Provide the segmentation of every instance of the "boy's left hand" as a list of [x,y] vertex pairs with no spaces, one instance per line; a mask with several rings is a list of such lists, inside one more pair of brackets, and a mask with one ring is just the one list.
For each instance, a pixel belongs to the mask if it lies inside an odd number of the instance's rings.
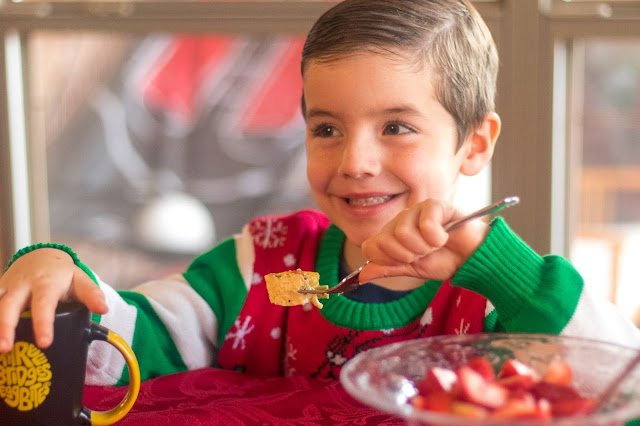
[[488,225],[483,220],[473,220],[447,233],[443,226],[463,215],[452,206],[437,200],[429,199],[404,210],[382,228],[380,232],[364,241],[361,247],[364,257],[372,262],[360,273],[360,282],[366,282],[380,277],[399,276],[407,276],[428,279],[444,280],[453,276],[459,268],[480,245],[488,232]]

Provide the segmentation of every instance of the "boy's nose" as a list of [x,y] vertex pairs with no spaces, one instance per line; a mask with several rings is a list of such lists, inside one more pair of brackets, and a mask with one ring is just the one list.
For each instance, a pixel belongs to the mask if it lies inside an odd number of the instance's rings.
[[353,138],[344,145],[340,162],[339,173],[345,176],[355,178],[360,178],[377,175],[380,171],[381,165],[381,153],[379,147],[374,143],[363,138]]

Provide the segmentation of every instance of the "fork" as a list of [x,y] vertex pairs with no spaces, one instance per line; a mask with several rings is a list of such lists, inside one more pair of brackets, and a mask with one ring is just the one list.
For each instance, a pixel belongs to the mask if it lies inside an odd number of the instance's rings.
[[[445,232],[449,232],[457,228],[467,221],[498,212],[504,209],[519,203],[519,196],[511,196],[502,199],[494,203],[448,223],[444,227]],[[345,277],[335,286],[325,290],[301,289],[297,291],[301,294],[340,294],[354,290],[360,286],[359,275],[363,268],[371,262],[368,260],[358,268]]]

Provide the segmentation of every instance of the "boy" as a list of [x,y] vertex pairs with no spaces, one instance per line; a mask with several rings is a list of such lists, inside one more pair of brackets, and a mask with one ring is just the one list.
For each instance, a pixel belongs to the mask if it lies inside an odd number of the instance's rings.
[[[10,349],[19,312],[31,305],[38,344],[44,348],[52,341],[51,320],[57,301],[76,298],[102,317],[96,319],[129,341],[137,355],[143,378],[213,365],[255,374],[293,374],[337,378],[343,364],[361,350],[393,342],[440,334],[504,331],[584,335],[640,346],[640,333],[609,306],[592,299],[575,269],[561,257],[537,255],[498,217],[490,225],[478,219],[446,234],[442,226],[461,215],[450,204],[458,175],[475,175],[490,162],[501,125],[493,104],[498,61],[495,47],[487,28],[469,2],[460,0],[345,0],[324,14],[311,29],[302,54],[303,110],[307,124],[307,173],[312,193],[321,211],[307,210],[280,217],[263,217],[253,220],[237,235],[195,259],[183,275],[143,284],[132,291],[118,293],[97,279],[66,246],[45,244],[20,250],[0,282],[0,352]],[[321,311],[310,306],[284,308],[269,303],[263,276],[268,273],[298,268],[319,271],[322,284],[332,284],[367,260],[372,260],[360,276],[366,284],[350,294],[329,297]],[[88,366],[88,383],[110,384],[127,382],[126,371],[119,355],[93,344],[95,366]]]

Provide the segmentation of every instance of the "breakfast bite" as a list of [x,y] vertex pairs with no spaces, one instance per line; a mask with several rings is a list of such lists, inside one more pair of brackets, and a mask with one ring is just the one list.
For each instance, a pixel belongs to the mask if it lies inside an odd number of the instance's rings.
[[301,294],[298,290],[327,290],[328,286],[319,284],[319,273],[315,272],[302,271],[301,269],[282,272],[266,274],[265,279],[270,302],[276,305],[285,306],[293,306],[311,303],[319,309],[323,306],[318,299],[321,298],[328,298],[329,294]]

